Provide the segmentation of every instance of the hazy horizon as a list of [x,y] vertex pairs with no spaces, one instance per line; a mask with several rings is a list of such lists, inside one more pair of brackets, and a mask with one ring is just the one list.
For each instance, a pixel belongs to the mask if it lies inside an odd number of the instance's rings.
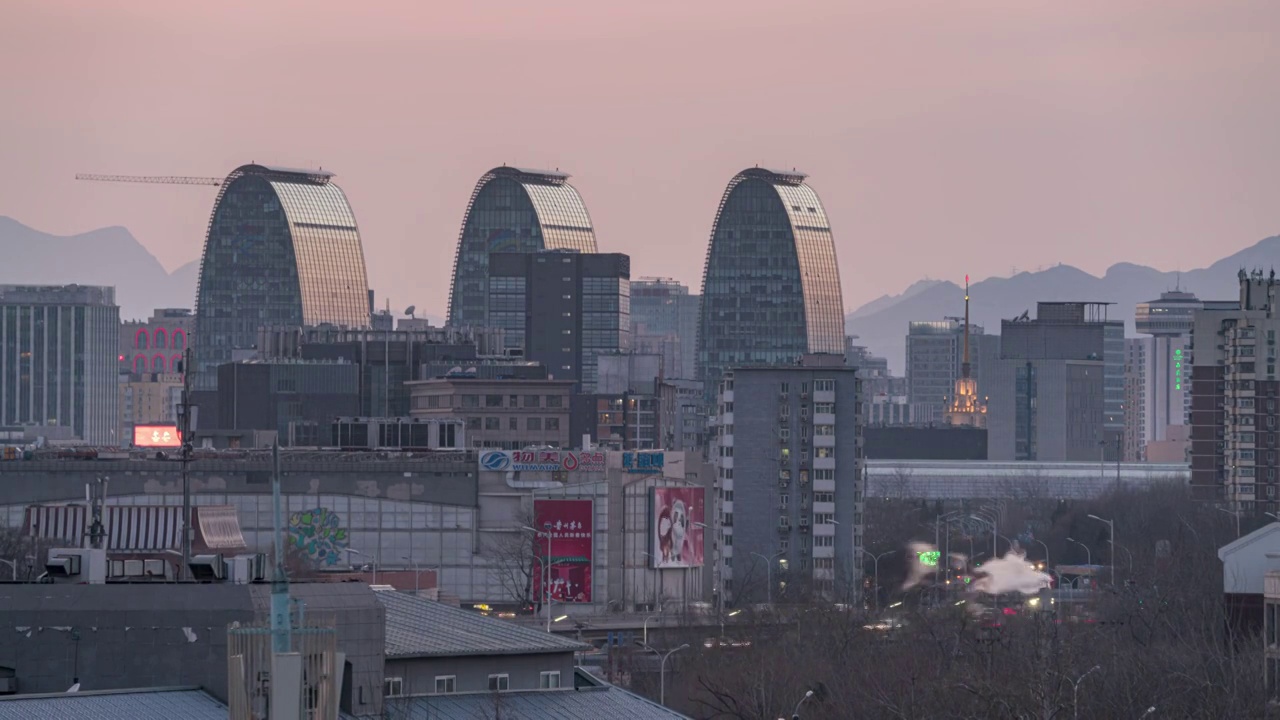
[[712,219],[726,181],[745,166],[776,166],[807,171],[833,222],[847,311],[926,277],[958,281],[1065,263],[1098,275],[1116,261],[1136,262],[1167,271],[1200,267],[1278,232],[1269,185],[1280,148],[1274,132],[1279,52],[1269,40],[1280,6],[1259,1],[1092,3],[1053,7],[989,0],[941,10],[922,2],[651,2],[626,8],[576,0],[440,5],[388,2],[351,12],[335,2],[228,2],[213,6],[175,6],[153,0],[123,0],[102,6],[23,0],[9,4],[0,34],[0,60],[15,70],[0,78],[0,94],[14,111],[0,117],[0,212],[41,231],[63,235],[124,225],[169,269],[197,259],[217,188],[76,182],[75,172],[220,176],[247,162],[330,168],[350,198],[361,226],[371,285],[398,310],[409,304],[443,315],[458,228],[475,181],[501,163],[570,171],[591,212],[601,251],[631,254],[634,276],[671,276],[698,289]]

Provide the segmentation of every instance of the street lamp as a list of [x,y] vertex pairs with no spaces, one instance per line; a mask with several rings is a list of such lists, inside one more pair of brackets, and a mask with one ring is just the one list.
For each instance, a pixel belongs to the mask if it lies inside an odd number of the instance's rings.
[[1078,720],[1079,715],[1078,710],[1078,692],[1079,686],[1088,675],[1096,671],[1101,669],[1101,665],[1095,665],[1074,681],[1067,677],[1055,672],[1057,674],[1073,684],[1073,719]]
[[543,594],[545,599],[547,620],[546,627],[547,632],[551,631],[552,616],[551,573],[551,547],[552,543],[551,522],[543,522],[544,531],[539,531],[529,526],[522,526],[522,529],[533,533],[535,537],[545,535],[547,543],[547,553],[542,574],[544,578],[542,585]]
[[993,559],[999,557],[998,552],[997,538],[998,534],[997,525],[995,520],[986,517],[977,513],[973,513],[970,518],[986,524],[991,528],[992,536],[992,555]]
[[1040,540],[1033,538],[1034,542],[1041,544],[1044,549],[1045,553],[1045,560],[1044,560],[1046,569],[1050,568],[1049,551],[1046,543]]
[[766,564],[767,580],[768,585],[767,590],[767,602],[772,610],[772,587],[771,572],[773,560],[782,556],[786,552],[780,552],[768,557],[756,552],[751,552],[751,554],[764,560]]
[[874,559],[874,570],[873,568],[874,578],[874,595],[873,597],[875,610],[878,614],[879,604],[879,592],[878,569],[879,558],[896,553],[896,550],[890,550],[878,555],[873,554],[863,547],[862,552]]
[[1220,507],[1215,507],[1216,510],[1232,515],[1235,519],[1236,523],[1237,535],[1238,539],[1241,535],[1240,513],[1239,509],[1234,509],[1230,510]]
[[799,716],[800,707],[809,699],[814,695],[813,691],[809,689],[796,705],[792,715],[792,720],[800,720],[800,714]]
[[647,628],[649,621],[658,617],[660,615],[650,615],[644,619],[643,626],[643,644],[648,645],[647,634]]
[[0,558],[0,563],[4,563],[9,565],[12,569],[13,576],[13,580],[15,583],[18,579],[18,568],[16,559],[10,560]]
[[663,656],[658,651],[650,646],[645,645],[645,648],[655,653],[655,655],[661,655],[660,672],[660,704],[665,706],[665,666],[668,658],[675,653],[689,648],[691,646],[687,643],[670,650]]
[[1108,525],[1110,532],[1111,554],[1111,583],[1114,588],[1115,586],[1116,548],[1115,537],[1114,521],[1105,519],[1089,513],[1087,517],[1104,523]]
[[733,617],[741,613],[743,611],[739,608],[733,610],[726,615],[722,615],[720,621],[720,627],[721,631],[720,636],[722,639],[725,635],[725,621],[726,617]]
[[1091,553],[1087,545],[1068,537],[1066,541],[1078,544],[1086,550],[1086,554],[1087,560],[1086,564],[1092,566],[1091,557]]
[[418,564],[409,557],[407,556],[401,556],[403,560],[409,561],[415,572],[415,595],[420,594],[420,574],[424,571],[433,569],[439,571],[439,567],[433,568],[429,567],[419,569]]
[[350,548],[346,548],[345,550],[348,554],[352,554],[364,557],[369,558],[370,562],[369,563],[372,569],[372,578],[371,585],[377,585],[377,574],[378,564],[376,559],[370,557],[366,554],[358,550]]

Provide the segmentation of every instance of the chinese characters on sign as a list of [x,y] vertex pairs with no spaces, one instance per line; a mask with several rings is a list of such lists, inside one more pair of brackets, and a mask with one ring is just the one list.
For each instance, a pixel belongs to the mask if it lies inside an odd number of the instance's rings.
[[137,425],[134,429],[134,437],[133,444],[138,447],[181,447],[180,433],[176,425]]
[[533,598],[544,598],[543,583],[550,550],[550,597],[555,602],[592,602],[593,519],[594,505],[593,500],[535,500],[535,527],[539,531],[534,546],[533,569]]
[[527,450],[512,451],[496,450],[488,450],[480,453],[479,464],[481,469],[491,471],[542,472],[580,471],[587,472],[603,472],[605,468],[605,457],[603,452],[595,451]]
[[665,454],[661,452],[653,453],[638,453],[628,452],[623,454],[622,465],[624,471],[638,473],[662,473],[664,466]]

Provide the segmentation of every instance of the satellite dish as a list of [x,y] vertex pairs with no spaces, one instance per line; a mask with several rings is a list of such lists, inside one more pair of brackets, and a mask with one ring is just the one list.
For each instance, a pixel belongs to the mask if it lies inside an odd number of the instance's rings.
[[416,305],[410,305],[403,313],[411,318],[413,318],[416,310]]

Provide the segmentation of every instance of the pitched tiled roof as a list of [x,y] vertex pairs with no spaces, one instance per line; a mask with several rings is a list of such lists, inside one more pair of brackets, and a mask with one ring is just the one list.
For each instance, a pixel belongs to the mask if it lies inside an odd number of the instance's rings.
[[385,701],[386,707],[397,718],[404,720],[474,720],[492,718],[513,720],[689,720],[686,716],[616,687],[605,685],[575,690],[553,690],[518,692],[459,694],[390,698]]
[[374,594],[386,609],[385,649],[387,657],[504,655],[572,652],[590,647],[582,643],[535,629],[399,592],[378,589]]
[[157,688],[151,689],[103,691],[50,694],[17,695],[0,697],[0,720],[116,720],[123,717],[132,720],[227,720],[228,708],[201,690],[194,688]]

